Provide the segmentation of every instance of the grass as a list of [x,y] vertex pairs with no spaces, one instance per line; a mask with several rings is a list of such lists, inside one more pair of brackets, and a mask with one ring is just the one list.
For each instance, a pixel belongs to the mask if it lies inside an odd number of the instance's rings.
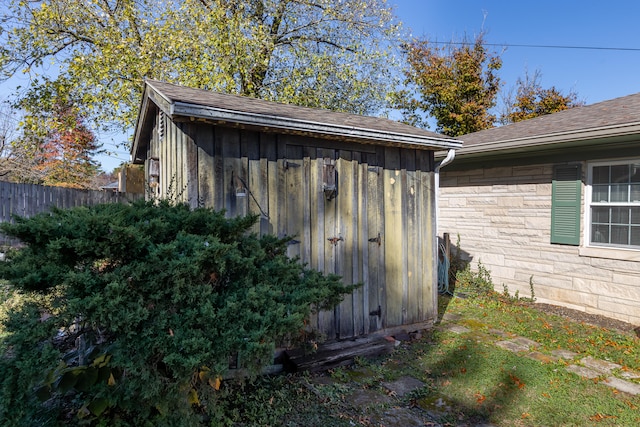
[[[577,360],[588,355],[620,364],[624,370],[640,371],[640,341],[632,335],[578,323],[556,316],[539,312],[529,305],[498,294],[480,294],[472,298],[442,298],[442,309],[457,317],[456,323],[467,326],[471,332],[458,334],[443,328],[435,328],[424,334],[422,339],[401,346],[388,357],[375,360],[358,360],[355,366],[331,371],[322,379],[303,374],[260,379],[259,394],[228,394],[229,399],[242,401],[256,411],[250,420],[240,412],[233,422],[237,425],[318,425],[380,425],[376,418],[387,409],[397,406],[409,408],[437,425],[455,426],[488,423],[498,426],[640,426],[640,396],[631,396],[602,384],[604,378],[584,379],[565,370],[569,362],[563,360],[545,363],[512,353],[495,345],[501,339],[496,330],[512,336],[522,336],[540,343],[539,351],[546,354],[560,348],[579,353]],[[364,390],[374,391],[381,396],[388,394],[381,384],[408,375],[424,382],[423,387],[402,398],[392,396],[391,403],[365,408],[350,405],[355,393]],[[290,408],[289,412],[271,416],[270,408]]]

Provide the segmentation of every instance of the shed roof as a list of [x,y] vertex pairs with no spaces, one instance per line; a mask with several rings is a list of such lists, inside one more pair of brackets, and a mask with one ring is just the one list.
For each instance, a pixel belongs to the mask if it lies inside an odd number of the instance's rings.
[[561,144],[567,147],[607,143],[637,138],[640,134],[640,93],[622,97],[585,106],[576,107],[571,109],[507,125],[460,136],[464,143],[464,148],[458,151],[458,156],[471,155],[488,155],[499,152],[525,152],[539,149],[558,148]]
[[364,116],[285,104],[259,99],[221,93],[186,87],[154,80],[146,80],[143,97],[136,127],[132,149],[134,160],[142,158],[142,152],[152,125],[151,105],[153,104],[174,120],[185,119],[191,120],[200,119],[216,123],[254,128],[266,131],[294,133],[320,137],[338,138],[365,143],[437,150],[462,147],[461,141],[385,118]]

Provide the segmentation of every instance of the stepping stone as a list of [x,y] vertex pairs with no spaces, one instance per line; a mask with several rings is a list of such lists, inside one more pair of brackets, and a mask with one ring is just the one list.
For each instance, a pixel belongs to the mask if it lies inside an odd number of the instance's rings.
[[390,391],[394,393],[398,397],[402,397],[407,394],[411,392],[420,388],[424,387],[425,384],[421,381],[415,378],[408,376],[404,376],[393,382],[383,382],[382,385]]
[[543,363],[553,363],[559,360],[560,359],[556,356],[552,356],[544,354],[540,352],[535,351],[530,353],[525,356],[533,360],[536,360]]
[[587,367],[602,373],[610,374],[614,370],[623,368],[622,366],[617,364],[602,360],[596,359],[590,356],[589,356],[580,360],[581,363]]
[[466,327],[459,325],[453,324],[451,325],[446,325],[444,329],[457,334],[467,333],[470,332],[470,329]]
[[604,381],[602,383],[608,386],[616,389],[620,391],[634,395],[640,395],[640,384],[633,383],[628,381],[613,377],[609,377]]
[[592,379],[601,376],[601,373],[583,366],[574,365],[570,365],[565,369],[568,371],[576,374],[584,378]]
[[366,390],[357,390],[346,399],[352,406],[367,409],[365,408],[376,407],[383,405],[390,405],[394,402],[389,396],[382,394],[373,390],[368,389]]
[[552,355],[566,360],[570,360],[573,359],[578,356],[578,353],[572,352],[568,350],[560,349],[556,349],[551,352]]
[[512,336],[504,331],[497,329],[490,329],[487,331],[491,334],[496,335],[500,337],[506,338],[510,338],[508,337]]
[[640,379],[640,374],[636,372],[628,371],[622,371],[618,374],[622,377],[626,379]]
[[540,346],[540,344],[532,340],[522,337],[517,337],[512,339],[512,341],[523,346],[527,346],[527,349],[536,348]]
[[462,319],[462,316],[458,314],[452,313],[446,313],[442,316],[442,320],[445,321],[454,322],[459,320]]
[[496,342],[496,345],[504,349],[505,349],[514,353],[527,351],[529,347],[520,345],[512,341],[506,340],[508,341],[500,341]]
[[408,408],[392,408],[380,416],[372,417],[373,425],[382,425],[388,427],[421,427],[425,426],[425,420],[417,414],[412,411]]

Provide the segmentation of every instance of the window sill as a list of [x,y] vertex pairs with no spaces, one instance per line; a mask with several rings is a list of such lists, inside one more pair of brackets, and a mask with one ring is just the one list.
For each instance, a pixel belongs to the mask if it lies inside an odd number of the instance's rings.
[[620,260],[633,261],[640,261],[640,251],[629,249],[630,250],[613,248],[595,247],[579,247],[579,255],[586,257]]

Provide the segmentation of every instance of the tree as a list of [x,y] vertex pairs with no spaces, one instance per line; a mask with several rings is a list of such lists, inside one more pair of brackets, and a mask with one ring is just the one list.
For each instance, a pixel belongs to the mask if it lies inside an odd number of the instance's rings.
[[548,89],[543,89],[540,82],[542,74],[537,69],[532,76],[525,72],[525,77],[517,79],[515,96],[512,89],[504,100],[504,111],[501,116],[501,123],[506,124],[513,123],[564,110],[585,104],[578,100],[576,93],[572,91],[565,95],[553,86]]
[[92,157],[101,149],[92,131],[87,128],[73,107],[64,105],[58,105],[52,117],[45,117],[45,125],[41,128],[49,130],[36,148],[35,159],[35,169],[41,173],[42,179],[41,183],[45,185],[60,186],[75,188],[90,188],[92,181],[99,169],[97,163]]
[[405,71],[406,84],[415,86],[418,97],[411,97],[408,92],[400,93],[399,105],[403,112],[404,119],[411,124],[428,127],[424,114],[432,116],[437,122],[436,130],[446,135],[457,136],[493,127],[496,117],[489,112],[496,104],[496,98],[501,84],[496,72],[503,66],[500,57],[489,53],[484,45],[483,35],[479,34],[473,43],[464,42],[460,45],[448,44],[442,47],[425,40],[414,40],[404,46],[409,68]]
[[[21,71],[35,75],[27,94],[17,101],[29,112],[51,109],[53,93],[75,96],[73,104],[81,107],[80,116],[89,117],[100,127],[116,124],[128,129],[135,120],[144,78],[154,78],[195,87],[302,105],[359,113],[380,112],[392,81],[395,61],[393,55],[397,27],[386,0],[183,0],[79,0],[52,0],[35,2],[15,0],[0,0],[4,2],[6,12],[0,19],[6,27],[0,33],[0,66],[5,78]],[[45,77],[40,71],[46,61],[53,60],[55,72]]]
[[17,125],[19,121],[18,114],[10,105],[8,101],[0,101],[0,179],[5,181],[35,183],[40,182],[41,178],[41,173],[36,168],[33,146],[30,144],[22,144],[22,138],[17,133]]

